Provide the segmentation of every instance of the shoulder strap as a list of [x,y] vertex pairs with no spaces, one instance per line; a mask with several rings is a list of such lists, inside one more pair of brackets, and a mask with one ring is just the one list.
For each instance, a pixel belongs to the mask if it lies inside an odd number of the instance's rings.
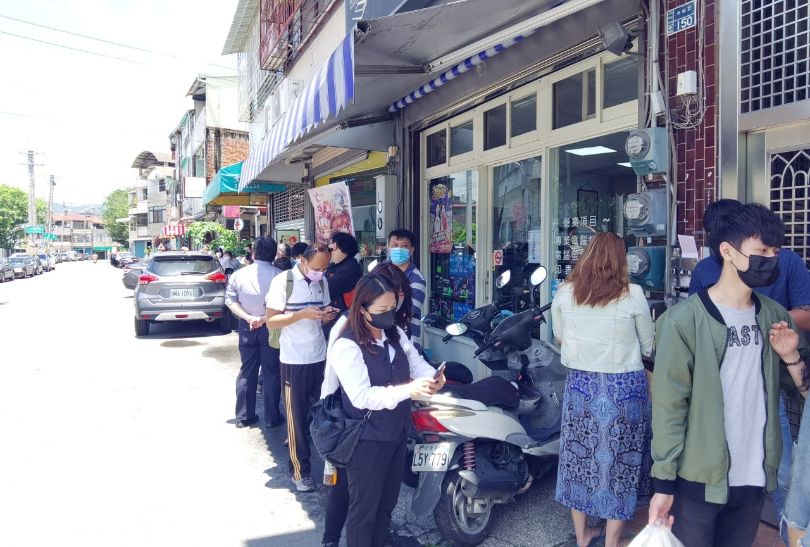
[[286,271],[285,299],[285,312],[286,310],[286,306],[293,292],[294,283],[294,279],[292,269]]

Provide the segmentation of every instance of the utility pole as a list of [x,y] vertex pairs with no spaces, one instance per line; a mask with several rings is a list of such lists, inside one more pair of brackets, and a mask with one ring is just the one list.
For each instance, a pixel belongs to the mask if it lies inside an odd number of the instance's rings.
[[50,187],[49,194],[47,214],[46,221],[46,232],[50,234],[53,233],[53,201],[55,186],[54,176],[52,173],[49,178]]
[[[33,227],[37,225],[35,191],[35,166],[41,166],[44,164],[36,164],[35,161],[36,152],[32,150],[28,150],[26,153],[29,178],[28,212],[28,223],[29,227]],[[34,239],[34,234],[30,234],[31,239]]]

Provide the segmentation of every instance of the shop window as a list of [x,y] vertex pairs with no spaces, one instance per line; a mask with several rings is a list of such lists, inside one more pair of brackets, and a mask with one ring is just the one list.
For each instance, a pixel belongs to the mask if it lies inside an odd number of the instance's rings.
[[595,117],[596,110],[595,105],[596,86],[595,77],[596,73],[595,69],[589,69],[553,84],[553,129],[559,129]]
[[431,179],[428,186],[430,201],[430,240],[429,244],[430,260],[430,313],[436,313],[446,322],[451,322],[459,319],[475,307],[476,258],[478,189],[477,170],[465,170],[443,177]]
[[530,96],[515,100],[511,102],[511,137],[516,137],[536,130],[537,126],[537,98],[535,93]]
[[453,157],[473,151],[474,140],[473,121],[471,120],[455,127],[451,127],[451,145],[450,156]]
[[351,205],[354,235],[360,247],[360,253],[364,256],[375,256],[379,254],[376,249],[377,245],[376,236],[376,176],[385,174],[385,169],[378,169],[359,173],[334,177],[330,177],[330,183],[346,183],[349,189]]
[[572,144],[553,150],[557,162],[557,171],[553,173],[557,196],[557,217],[553,223],[553,247],[555,251],[552,287],[552,293],[570,274],[591,239],[599,232],[610,231],[624,238],[628,247],[635,245],[636,239],[629,234],[624,219],[624,204],[627,196],[637,191],[636,177],[623,152],[627,133],[622,132]]
[[[541,263],[540,187],[542,168],[542,159],[538,157],[509,163],[492,168],[493,190],[493,251],[503,251],[503,266],[496,266],[493,273],[493,302],[516,313],[529,307],[529,276]],[[495,287],[494,279],[507,270],[511,271],[511,280],[506,290],[502,290]],[[526,290],[513,290],[522,287]]]
[[433,167],[439,165],[445,164],[447,160],[447,144],[446,131],[442,130],[427,136],[426,140],[427,150],[427,167]]
[[608,108],[638,99],[638,57],[634,56],[627,56],[618,61],[604,65],[603,82],[603,108]]
[[484,139],[485,137],[484,149],[487,150],[506,145],[506,113],[507,111],[506,104],[499,106],[484,112]]

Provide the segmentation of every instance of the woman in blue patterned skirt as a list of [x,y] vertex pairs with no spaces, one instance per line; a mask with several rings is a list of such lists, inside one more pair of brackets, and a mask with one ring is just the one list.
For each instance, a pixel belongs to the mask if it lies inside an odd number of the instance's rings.
[[649,481],[644,463],[648,460],[648,423],[650,411],[646,376],[641,357],[652,353],[654,339],[654,329],[645,297],[639,285],[629,285],[627,258],[623,240],[613,233],[600,233],[590,242],[566,283],[560,286],[552,305],[553,330],[562,347],[562,363],[570,369],[564,397],[556,500],[571,509],[578,547],[587,547],[601,532],[587,526],[587,516],[607,519],[605,547],[618,547],[625,521],[634,518],[638,500]]

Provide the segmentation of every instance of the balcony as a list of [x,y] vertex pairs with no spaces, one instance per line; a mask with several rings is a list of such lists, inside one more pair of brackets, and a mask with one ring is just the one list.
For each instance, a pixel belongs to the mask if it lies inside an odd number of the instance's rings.
[[282,71],[294,60],[298,52],[313,33],[332,0],[262,0],[260,10],[260,41],[259,48],[261,69],[271,71]]

